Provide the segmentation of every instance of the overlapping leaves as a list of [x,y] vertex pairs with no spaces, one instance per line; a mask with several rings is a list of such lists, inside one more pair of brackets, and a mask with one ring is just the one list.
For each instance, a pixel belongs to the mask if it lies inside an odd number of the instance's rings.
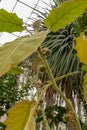
[[[85,63],[87,65],[87,44],[86,35],[85,37],[82,33],[81,36],[77,38],[76,42],[77,41],[76,47],[75,45],[75,48],[77,52],[77,56],[80,58],[81,62]],[[87,102],[87,73],[84,77],[84,85],[83,83],[84,90],[83,88],[84,92],[84,97]],[[87,66],[84,66],[83,65],[83,70],[86,71],[87,71]]]
[[73,1],[63,2],[65,3],[61,5],[61,6],[54,9],[53,9],[49,15],[45,20],[45,24],[46,26],[51,28],[52,31],[56,31],[60,28],[66,27],[65,26],[73,21],[85,11],[86,8],[87,10],[87,1],[85,0],[71,0]]
[[37,47],[42,43],[46,36],[47,32],[45,31],[41,32],[40,32],[30,37],[31,36],[24,36],[19,38],[12,42],[7,43],[4,45],[0,47],[0,76],[1,76],[7,72],[15,66],[15,65],[19,63],[34,52],[35,50],[36,52]]

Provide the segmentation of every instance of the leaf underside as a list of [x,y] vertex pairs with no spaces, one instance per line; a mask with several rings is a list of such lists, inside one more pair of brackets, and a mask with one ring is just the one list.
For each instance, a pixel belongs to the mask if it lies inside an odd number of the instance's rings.
[[46,36],[47,32],[48,31],[43,31],[41,32],[40,32],[30,37],[31,36],[24,36],[19,38],[12,42],[7,43],[0,47],[0,76],[1,76],[6,73],[11,69],[17,64],[19,63],[30,55],[35,51],[36,51],[37,47],[42,43]]
[[85,11],[86,8],[87,10],[87,1],[85,0],[71,0],[73,1],[64,2],[61,6],[56,8],[51,11],[49,15],[45,20],[44,22],[45,22],[46,27],[50,27],[52,31],[56,31],[61,28],[63,28],[68,24],[72,22]]

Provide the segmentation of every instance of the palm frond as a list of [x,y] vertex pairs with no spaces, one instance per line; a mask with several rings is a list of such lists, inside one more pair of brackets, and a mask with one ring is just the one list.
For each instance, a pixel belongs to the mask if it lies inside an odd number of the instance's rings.
[[[55,77],[57,77],[66,74],[70,72],[79,71],[81,71],[81,66],[82,68],[83,63],[81,63],[79,58],[77,57],[77,53],[74,49],[74,47],[76,43],[75,39],[77,36],[76,32],[75,31],[74,27],[76,23],[72,23],[68,25],[63,29],[62,28],[60,29],[56,32],[50,32],[47,36],[45,40],[42,44],[43,49],[45,46],[51,50],[51,54],[47,59],[50,67],[54,76]],[[78,82],[83,80],[83,74],[78,74],[64,79],[60,81],[62,85],[61,88],[63,91],[68,88],[69,89],[72,85],[72,92],[73,90],[76,95],[76,91],[79,91],[79,94],[82,88],[82,82]],[[35,9],[34,13],[36,13],[38,17],[38,19],[41,19],[42,21],[40,28],[40,30],[42,30],[46,29],[43,22],[46,17],[52,9],[57,7],[63,2],[67,0],[53,0],[53,3],[48,7],[47,3],[46,6],[46,8],[42,11],[38,9]],[[50,98],[50,89],[46,94],[47,98],[48,96],[50,101],[51,98],[52,96],[52,93]],[[43,79],[48,80],[48,76],[46,73],[46,76],[44,75],[42,75],[41,79]],[[72,95],[73,94],[69,95],[72,96]],[[54,89],[53,92],[54,94]],[[45,76],[45,79],[44,77]]]

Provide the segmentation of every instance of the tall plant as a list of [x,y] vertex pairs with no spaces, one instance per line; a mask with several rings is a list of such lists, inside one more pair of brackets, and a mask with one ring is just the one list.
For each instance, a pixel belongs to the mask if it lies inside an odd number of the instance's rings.
[[[51,70],[47,61],[47,54],[51,51],[48,49],[39,47],[40,45],[45,39],[48,32],[49,31],[44,31],[40,32],[30,36],[24,36],[15,40],[16,41],[11,42],[0,47],[0,55],[3,57],[0,57],[0,76],[1,76],[9,71],[9,70],[14,69],[19,62],[20,62],[30,55],[38,48],[38,52],[42,61],[42,68],[46,69],[47,72],[49,76],[49,81],[47,85],[40,91],[38,91],[37,96],[38,94],[38,98],[35,102],[34,96],[32,100],[26,100],[16,103],[13,108],[8,111],[8,117],[6,121],[5,120],[6,127],[7,125],[6,130],[18,129],[21,130],[35,130],[36,128],[36,124],[35,120],[36,114],[36,110],[42,99],[44,92],[52,85],[55,90],[63,99],[66,103],[66,104],[69,109],[69,113],[64,116],[64,120],[67,122],[73,122],[76,126],[77,130],[81,130],[81,128],[80,123],[72,105],[71,101],[66,98],[58,86],[57,87],[56,81],[60,80],[60,78],[63,78],[67,76],[68,75],[64,75],[63,77],[54,78]],[[84,0],[74,0],[72,1],[66,2],[59,7],[55,9],[52,10],[50,14],[45,20],[45,24],[48,28],[49,26],[51,31],[56,31],[61,28],[66,26],[69,22],[71,22],[77,18],[75,17],[77,17],[83,13],[87,6],[87,2]],[[14,14],[9,13],[4,10],[0,10],[1,11],[0,15],[1,13],[1,26],[3,24],[3,32],[4,30],[8,32],[19,31],[15,26],[16,23],[17,27],[21,27],[21,31],[26,29],[27,30],[23,25],[23,21],[20,19]],[[44,112],[43,105],[41,109],[42,110],[44,123],[45,123],[45,128],[48,130],[50,130],[50,128]],[[38,87],[40,87],[41,83],[40,80],[35,81],[35,80],[30,78],[32,84],[34,84]],[[6,22],[10,24],[9,25],[13,24],[13,29],[9,30],[11,29],[7,26],[7,29],[5,23],[3,23],[4,21],[8,21]],[[19,125],[17,122],[20,120]],[[70,75],[74,74],[72,73],[73,74],[68,74]],[[14,22],[17,21],[17,23]],[[9,16],[9,20],[8,18]],[[13,20],[12,18],[13,16]],[[22,112],[22,116],[21,114]]]
[[[84,64],[83,64],[77,56],[77,53],[75,49],[74,51],[74,47],[76,43],[76,38],[85,28],[86,30],[86,14],[84,18],[84,14],[71,24],[70,23],[64,28],[62,28],[54,32],[51,31],[48,35],[48,36],[42,44],[43,49],[45,46],[51,50],[51,54],[47,59],[51,69],[54,76],[55,77],[59,76],[75,71],[81,71],[82,73],[75,74],[71,76],[69,76],[59,81],[58,84],[63,92],[65,93],[66,97],[72,101],[74,108],[75,106],[74,96],[78,98],[77,99],[78,113],[80,117],[81,113],[80,107],[81,103],[81,102],[83,99],[83,86],[82,88],[83,82],[83,76],[84,74],[82,70],[81,69]],[[48,8],[47,7],[45,11],[47,13],[44,13],[37,8],[35,11],[35,13],[37,13],[38,18],[41,19],[42,23],[39,29],[39,30],[43,29],[47,29],[46,28],[43,23],[43,21],[47,15],[52,9],[56,8],[65,1],[57,1],[53,0],[53,3],[49,6],[52,6],[49,8],[50,7],[46,4]],[[45,96],[46,98],[47,105],[53,105],[53,103],[59,101],[59,102],[62,101],[60,97],[60,101],[58,96],[55,91],[51,86],[46,92]],[[48,80],[48,76],[47,73],[43,75],[40,75],[40,77],[44,83],[45,82]],[[37,20],[34,24],[39,21]],[[57,99],[58,97],[58,100],[54,100]],[[39,58],[34,58],[37,59]],[[55,94],[55,98],[54,96]]]

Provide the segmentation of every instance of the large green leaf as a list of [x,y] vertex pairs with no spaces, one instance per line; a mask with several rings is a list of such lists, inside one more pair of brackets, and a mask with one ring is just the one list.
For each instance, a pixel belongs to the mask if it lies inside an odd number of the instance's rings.
[[7,127],[6,126],[6,130],[35,130],[36,128],[36,124],[34,114],[35,116],[35,111],[34,106],[35,108],[35,103],[33,102],[29,102],[28,100],[24,100],[24,101],[19,102],[14,105],[13,108],[11,108],[8,112],[8,117],[5,122],[4,122]]
[[0,9],[0,32],[10,32],[8,33],[19,31],[19,32],[23,30],[24,30],[23,25],[23,20],[19,18],[18,17],[15,13],[10,13],[3,9]]
[[32,54],[43,41],[45,39],[47,32],[48,31],[43,31],[41,32],[40,32],[30,37],[31,36],[24,36],[19,38],[12,42],[7,43],[4,45],[0,47],[0,76],[1,76],[7,72],[18,63],[20,62],[27,57]]
[[60,28],[66,27],[65,26],[73,21],[84,12],[85,9],[87,9],[87,0],[71,0],[73,1],[63,2],[65,3],[61,5],[61,6],[54,9],[53,9],[49,15],[45,20],[45,24],[46,26],[51,28],[52,31],[56,31]]
[[76,40],[77,44],[76,44],[75,48],[77,51],[77,56],[80,58],[81,62],[85,63],[86,65],[87,63],[87,40],[84,38],[86,38],[82,33]]

